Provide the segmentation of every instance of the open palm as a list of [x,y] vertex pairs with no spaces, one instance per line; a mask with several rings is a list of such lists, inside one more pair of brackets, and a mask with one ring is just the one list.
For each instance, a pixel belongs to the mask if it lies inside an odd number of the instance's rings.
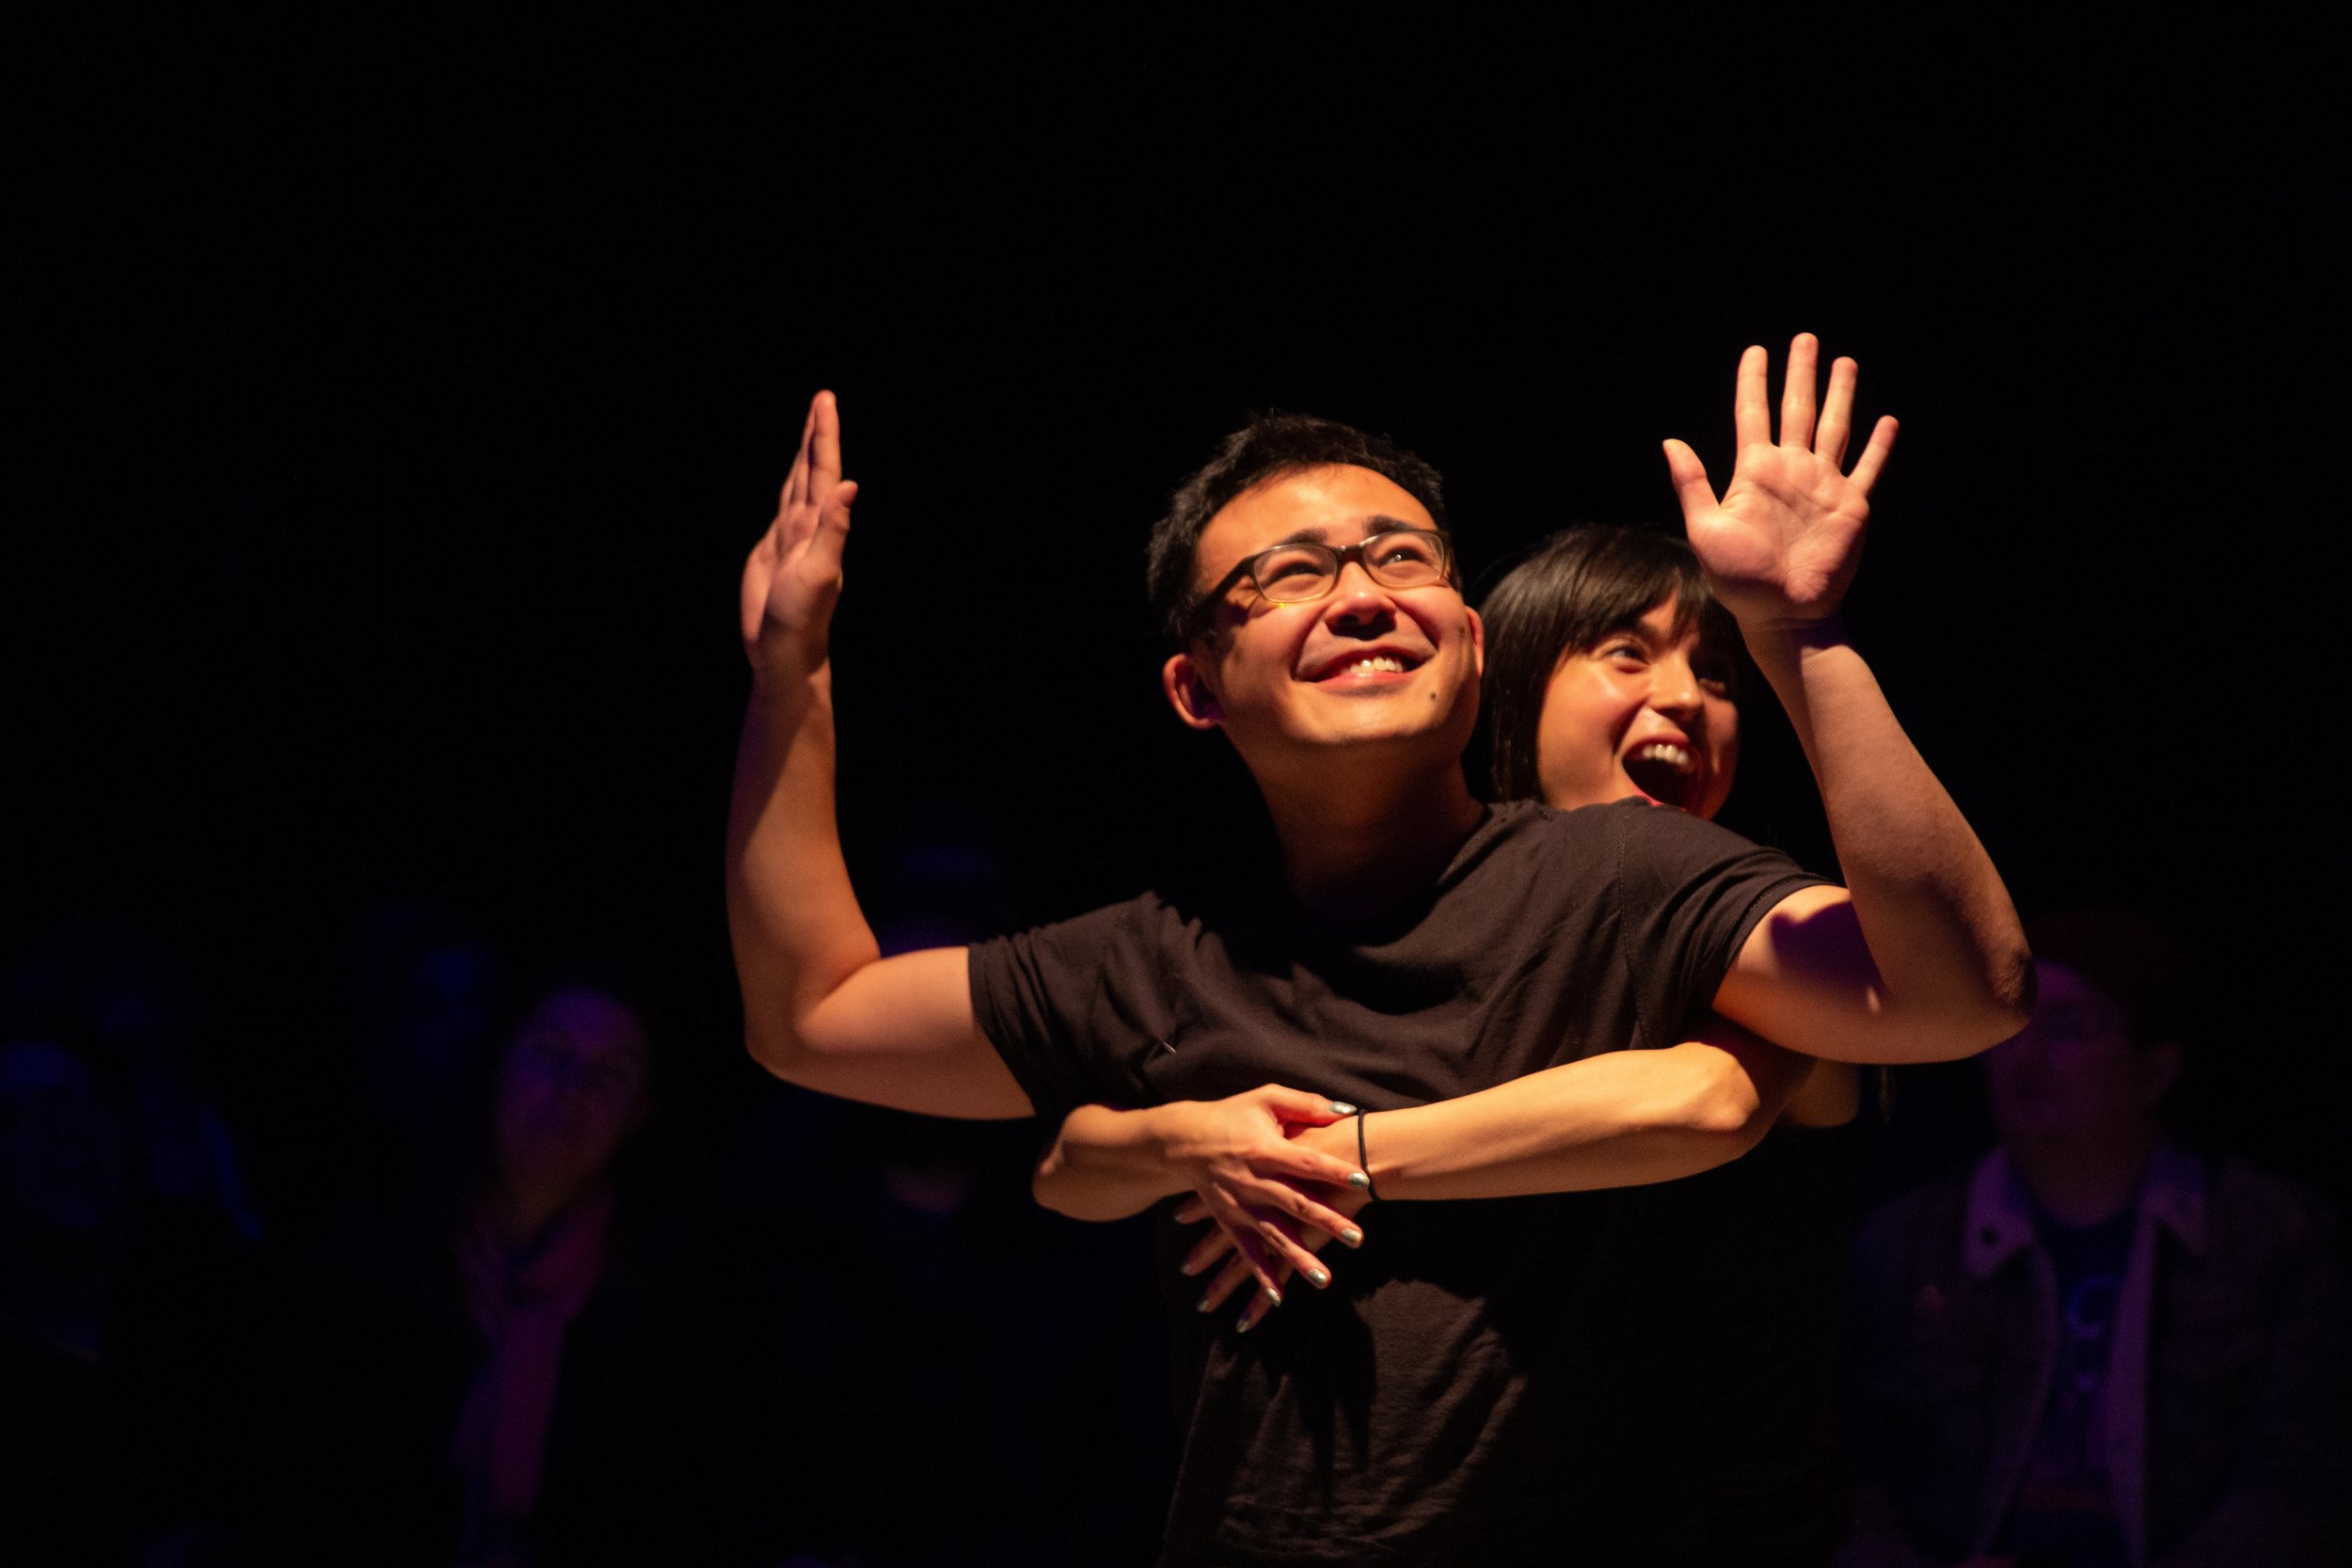
[[836,399],[831,391],[819,391],[812,400],[799,448],[771,525],[747,557],[740,586],[740,627],[747,654],[756,666],[779,655],[802,672],[817,669],[826,658],[831,617],[842,585],[841,558],[857,485],[841,478],[840,424]]
[[1834,615],[1857,568],[1869,512],[1867,497],[1893,446],[1898,426],[1892,417],[1880,419],[1851,473],[1842,472],[1858,368],[1851,357],[1835,360],[1817,422],[1815,403],[1818,342],[1811,334],[1800,334],[1790,345],[1778,442],[1773,441],[1768,391],[1769,352],[1751,346],[1740,358],[1734,408],[1738,452],[1733,476],[1719,499],[1694,451],[1678,439],[1664,442],[1670,473],[1683,510],[1688,537],[1720,600],[1750,630],[1802,626]]

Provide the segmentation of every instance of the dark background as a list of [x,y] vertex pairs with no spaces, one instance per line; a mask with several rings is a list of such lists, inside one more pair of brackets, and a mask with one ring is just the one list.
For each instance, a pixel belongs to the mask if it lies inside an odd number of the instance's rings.
[[[2336,546],[2344,255],[2330,44],[2291,18],[2152,10],[2074,21],[1954,9],[1894,35],[1822,13],[1736,37],[1693,15],[1529,22],[1453,9],[1393,25],[1330,9],[1135,16],[710,20],[614,4],[481,17],[109,23],[40,37],[14,243],[26,393],[5,606],[13,816],[5,872],[10,951],[73,919],[135,925],[199,975],[203,1083],[248,1149],[262,1204],[301,1188],[331,1141],[306,1098],[342,1069],[328,984],[366,911],[398,897],[445,900],[517,932],[628,949],[662,990],[682,1077],[713,1114],[767,1089],[738,1049],[719,849],[743,671],[732,608],[739,559],[768,519],[810,392],[837,388],[861,499],[837,639],[845,832],[857,865],[935,842],[982,847],[1008,867],[1019,919],[1050,919],[1130,892],[1179,857],[1247,836],[1249,803],[1227,763],[1163,713],[1141,602],[1140,540],[1168,488],[1250,409],[1304,408],[1391,432],[1440,465],[1474,572],[1570,520],[1671,520],[1660,438],[1680,434],[1724,476],[1738,351],[1808,328],[1863,362],[1861,413],[1904,420],[1851,618],[1905,721],[2028,906],[2122,898],[2164,914],[2199,954],[2217,1006],[2196,1110],[2211,1133],[2345,1197],[2344,1146],[2318,1080],[2335,1067]],[[1752,702],[1756,739],[1727,820],[1820,863],[1826,850],[1800,759]],[[1963,1077],[1921,1077],[1904,1170],[1974,1137]]]

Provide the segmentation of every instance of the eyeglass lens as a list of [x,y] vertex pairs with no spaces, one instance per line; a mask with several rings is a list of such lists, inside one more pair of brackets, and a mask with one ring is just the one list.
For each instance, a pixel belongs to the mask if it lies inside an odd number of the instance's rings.
[[[1259,555],[1253,576],[1260,592],[1271,602],[1295,603],[1318,598],[1330,590],[1341,569],[1342,553],[1320,544],[1301,543],[1275,547]],[[1373,579],[1386,586],[1401,588],[1422,586],[1438,581],[1445,575],[1441,542],[1433,534],[1418,531],[1402,531],[1372,536],[1346,553],[1357,555]]]

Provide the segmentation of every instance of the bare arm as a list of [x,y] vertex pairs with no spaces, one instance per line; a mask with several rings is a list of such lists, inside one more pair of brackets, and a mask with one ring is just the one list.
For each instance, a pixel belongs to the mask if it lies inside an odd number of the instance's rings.
[[[1697,1173],[1740,1156],[1760,1140],[1815,1064],[1716,1019],[1698,1038],[1664,1050],[1614,1052],[1549,1069],[1495,1087],[1434,1104],[1372,1114],[1361,1128],[1371,1183],[1384,1199],[1509,1196],[1661,1181]],[[1308,1257],[1332,1237],[1350,1242],[1362,1193],[1349,1184],[1359,1148],[1357,1121],[1320,1098],[1271,1086],[1224,1102],[1184,1102],[1128,1113],[1092,1105],[1072,1114],[1038,1170],[1034,1190],[1043,1205],[1081,1218],[1120,1218],[1166,1196],[1191,1191],[1200,1215],[1219,1222],[1187,1264],[1200,1273],[1230,1244],[1241,1252],[1232,1274],[1211,1286],[1212,1307],[1249,1274],[1273,1289],[1295,1269],[1322,1285],[1328,1275]]]
[[[1653,1183],[1692,1175],[1738,1158],[1762,1139],[1813,1065],[1810,1060],[1717,1019],[1697,1038],[1664,1049],[1615,1051],[1551,1068],[1486,1090],[1429,1105],[1371,1114],[1361,1129],[1373,1188],[1383,1200],[1488,1198]],[[1311,1148],[1354,1139],[1357,1129],[1337,1126],[1298,1135]]]
[[1850,476],[1842,472],[1857,371],[1852,359],[1836,360],[1816,424],[1816,341],[1801,334],[1791,345],[1778,442],[1772,441],[1766,350],[1751,347],[1740,360],[1735,411],[1740,457],[1720,500],[1694,452],[1679,440],[1665,449],[1692,546],[1793,723],[1819,784],[1848,889],[1810,889],[1785,901],[1755,930],[1715,999],[1718,1012],[1819,1056],[1856,1062],[1942,1060],[1974,1053],[2017,1032],[2030,1006],[2031,968],[2024,939],[2002,880],[1968,825],[1900,727],[1868,667],[1847,640],[1836,613],[1858,564],[1868,513],[1867,495],[1893,446],[1895,420],[1882,418]]
[[747,560],[741,587],[741,627],[754,686],[740,738],[727,839],[727,907],[751,1053],[773,1073],[812,1089],[919,1112],[977,1118],[1029,1115],[1027,1099],[978,1028],[971,1008],[965,951],[946,948],[883,958],[855,896],[840,847],[834,814],[834,746],[829,635],[855,484],[840,478],[839,421],[834,398],[821,391],[814,400],[776,519]]
[[[1274,1282],[1278,1259],[1320,1274],[1295,1238],[1311,1229],[1355,1246],[1362,1238],[1351,1220],[1352,1203],[1336,1210],[1324,1199],[1369,1185],[1355,1163],[1352,1146],[1343,1153],[1313,1149],[1293,1136],[1299,1128],[1331,1124],[1354,1114],[1355,1106],[1269,1084],[1221,1101],[1180,1101],[1134,1111],[1087,1104],[1070,1114],[1035,1170],[1032,1192],[1041,1205],[1078,1219],[1096,1221],[1126,1218],[1166,1196],[1195,1192],[1263,1281]],[[1287,1230],[1260,1218],[1276,1214],[1291,1219]]]

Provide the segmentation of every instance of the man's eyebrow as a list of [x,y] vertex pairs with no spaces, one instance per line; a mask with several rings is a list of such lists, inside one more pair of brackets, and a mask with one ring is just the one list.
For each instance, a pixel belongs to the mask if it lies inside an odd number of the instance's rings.
[[[1373,514],[1359,519],[1366,537],[1388,531],[1431,531],[1423,526],[1382,514]],[[1298,543],[1327,543],[1329,531],[1321,524],[1304,526],[1273,542],[1268,547]]]

